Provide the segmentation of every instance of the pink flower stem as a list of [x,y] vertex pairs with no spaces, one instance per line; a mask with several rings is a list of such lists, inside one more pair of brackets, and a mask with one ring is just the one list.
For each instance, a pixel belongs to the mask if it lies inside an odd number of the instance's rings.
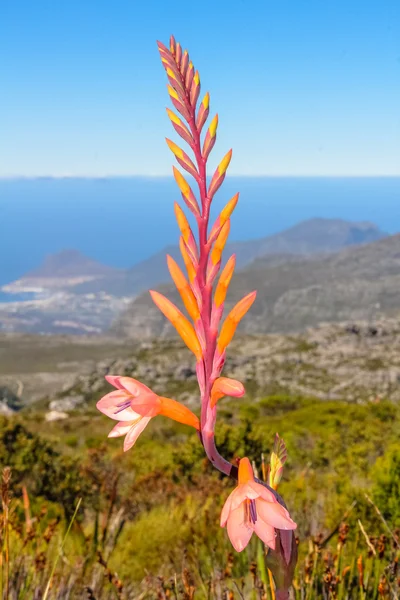
[[207,269],[211,244],[208,241],[208,230],[211,200],[207,191],[207,182],[206,159],[202,156],[200,133],[195,120],[195,108],[192,104],[182,76],[181,77],[182,86],[185,91],[184,100],[185,106],[189,116],[188,122],[193,140],[192,148],[196,160],[199,175],[197,181],[199,189],[201,205],[201,215],[197,217],[199,252],[199,259],[196,277],[201,296],[200,316],[204,333],[204,344],[205,348],[201,366],[204,370],[204,386],[199,382],[201,397],[201,416],[200,420],[201,428],[200,438],[204,447],[207,456],[214,466],[228,476],[237,476],[237,468],[222,457],[217,450],[215,443],[215,434],[216,408],[211,409],[210,405],[211,389],[216,377],[215,372],[213,378],[213,363],[216,346],[217,330],[213,330],[210,326],[212,306],[212,285],[207,283]]
[[207,196],[206,161],[201,154],[200,135],[196,126],[192,108],[188,102],[187,107],[190,111],[191,116],[189,124],[194,141],[194,151],[199,173],[198,183],[202,210],[201,216],[197,219],[199,231],[199,262],[196,276],[202,299],[200,312],[205,338],[205,351],[203,359],[204,377],[204,386],[201,390],[201,424],[202,442],[207,456],[213,465],[228,476],[232,476],[232,470],[237,473],[237,469],[220,455],[215,444],[215,434],[216,408],[210,408],[210,401],[211,389],[215,379],[212,374],[217,335],[217,330],[213,330],[210,326],[212,305],[212,286],[207,283],[207,270],[210,248],[208,241],[208,230],[211,199]]
[[[196,159],[199,176],[197,180],[200,196],[202,212],[197,218],[199,251],[199,261],[196,276],[201,295],[200,315],[204,331],[205,349],[203,360],[204,376],[204,385],[200,385],[201,401],[201,416],[200,420],[201,428],[200,438],[207,456],[211,463],[222,473],[237,480],[238,476],[238,468],[223,457],[216,448],[215,439],[216,407],[210,408],[210,401],[212,385],[219,374],[213,373],[213,365],[218,331],[210,327],[212,306],[212,286],[207,283],[207,269],[211,244],[208,241],[208,230],[211,202],[207,190],[207,178],[206,159],[202,157],[200,134],[195,122],[195,112],[186,93],[185,104],[190,117],[188,122],[194,142],[192,148]],[[256,480],[271,491],[280,503],[285,506],[282,498],[264,481]]]
[[[211,391],[214,382],[222,370],[223,361],[217,373],[213,366],[218,332],[216,328],[211,327],[212,299],[212,284],[207,283],[207,269],[211,245],[208,239],[208,231],[211,201],[207,189],[207,178],[206,159],[202,156],[200,132],[196,125],[195,107],[190,101],[189,94],[185,87],[185,82],[181,76],[182,87],[185,91],[184,103],[189,116],[188,122],[193,140],[192,148],[197,163],[198,175],[196,179],[199,189],[201,205],[201,215],[196,217],[198,228],[199,260],[196,276],[197,284],[201,294],[200,316],[204,333],[204,354],[200,368],[204,368],[204,385],[199,381],[201,399],[200,438],[207,456],[211,463],[222,473],[237,480],[238,476],[238,468],[221,456],[216,447],[215,440],[216,406],[212,409],[210,405]],[[285,506],[282,498],[264,481],[256,480],[261,484],[268,488],[282,505]]]
[[[189,125],[191,136],[189,143],[194,153],[197,164],[197,171],[194,175],[199,188],[201,207],[201,211],[192,210],[196,216],[198,231],[198,259],[195,280],[200,315],[201,331],[202,357],[198,362],[196,367],[201,399],[201,412],[199,437],[202,443],[206,454],[211,463],[225,475],[238,479],[238,468],[223,458],[217,450],[215,442],[216,406],[211,407],[211,398],[213,385],[223,369],[224,355],[215,360],[219,322],[221,314],[213,314],[212,286],[215,273],[207,279],[210,253],[213,240],[208,240],[208,231],[211,200],[207,186],[207,171],[206,166],[207,158],[202,155],[200,134],[202,129],[196,125],[196,100],[198,96],[199,90],[192,96],[190,91],[186,87],[184,78],[179,68],[179,58],[174,77],[180,77],[178,84],[180,95],[185,107],[185,118]],[[273,573],[275,582],[279,583],[276,593],[276,600],[288,600],[289,596],[285,578],[288,570],[284,555],[283,547],[278,551],[270,551],[269,556],[271,563],[270,567]],[[282,498],[265,482],[256,480],[273,493],[279,503],[285,506]],[[176,60],[175,50],[171,50],[172,54]],[[172,45],[175,48],[175,41]]]

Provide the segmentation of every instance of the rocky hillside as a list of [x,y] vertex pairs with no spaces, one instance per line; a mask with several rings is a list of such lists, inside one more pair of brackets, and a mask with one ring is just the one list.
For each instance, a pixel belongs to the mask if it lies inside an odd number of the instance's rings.
[[[301,396],[319,398],[323,400],[344,400],[352,402],[377,402],[381,399],[400,400],[400,319],[386,319],[372,323],[362,322],[350,322],[324,326],[307,330],[304,334],[288,336],[274,334],[263,336],[238,336],[231,345],[224,371],[225,375],[237,378],[244,382],[247,391],[252,399],[261,399],[267,395]],[[64,413],[73,410],[84,410],[93,406],[102,394],[111,389],[104,379],[105,374],[117,374],[135,377],[148,385],[158,393],[171,396],[183,401],[194,408],[198,408],[199,399],[193,358],[179,341],[155,341],[143,343],[124,358],[111,357],[101,360],[90,373],[79,375],[73,384],[60,394],[52,395],[47,403],[47,410]],[[230,400],[225,398],[220,405],[228,407]],[[238,402],[246,402],[246,397]]]
[[[352,247],[328,256],[318,257],[297,257],[286,260],[268,257],[259,259],[247,268],[237,272],[232,281],[228,298],[230,305],[237,301],[246,293],[254,289],[258,290],[257,299],[250,312],[241,325],[241,330],[250,333],[288,332],[296,331],[325,322],[334,322],[346,320],[369,319],[385,315],[390,316],[400,314],[400,235],[394,235],[367,245]],[[114,324],[111,330],[118,335],[138,339],[169,336],[174,330],[152,303],[149,294],[145,293],[136,298]],[[180,306],[180,299],[172,285],[158,288]]]
[[[107,374],[122,374],[139,379],[161,394],[170,395],[197,407],[198,393],[193,357],[178,339],[143,342],[133,345],[110,338],[92,338],[87,337],[6,335],[0,337],[0,412],[7,413],[28,406],[58,413],[67,413],[73,410],[85,411],[92,408],[101,395],[110,388],[103,378]],[[301,334],[287,335],[274,334],[253,336],[237,335],[230,346],[224,374],[244,381],[249,397],[261,398],[272,393],[293,396],[315,397],[325,400],[345,400],[353,402],[364,402],[385,398],[400,402],[400,319],[386,319],[371,322],[353,321],[310,328]]]
[[0,414],[19,409],[32,403],[46,396],[52,397],[64,389],[69,389],[80,373],[89,374],[96,369],[96,365],[105,359],[124,359],[132,354],[132,348],[118,339],[97,336],[73,335],[44,335],[8,334],[0,333]]
[[0,332],[19,332],[45,334],[57,334],[96,335],[100,334],[112,324],[117,316],[129,304],[129,299],[119,298],[100,292],[96,294],[76,295],[63,290],[53,290],[40,297],[28,300],[0,303]]

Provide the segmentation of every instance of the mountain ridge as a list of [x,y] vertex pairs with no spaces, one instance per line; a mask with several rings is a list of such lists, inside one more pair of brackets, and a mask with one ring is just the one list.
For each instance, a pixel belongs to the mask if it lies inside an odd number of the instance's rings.
[[[258,289],[257,299],[248,315],[240,325],[242,331],[248,333],[268,333],[297,331],[325,322],[377,318],[381,316],[395,316],[400,313],[400,233],[368,244],[347,248],[338,253],[319,257],[298,257],[275,264],[267,257],[254,261],[250,266],[235,273],[230,286],[226,310],[252,289]],[[142,294],[133,300],[124,313],[118,317],[112,327],[113,334],[132,338],[167,337],[172,334],[173,329],[153,304],[148,294]],[[182,308],[179,295],[171,284],[157,288]]]
[[[119,335],[150,337],[154,335],[164,335],[164,324],[142,291],[161,287],[169,278],[165,254],[169,253],[182,265],[178,247],[171,246],[126,271],[105,267],[75,251],[69,251],[49,257],[41,268],[1,289],[23,295],[29,290],[35,298],[0,303],[0,330],[39,333],[69,333],[97,335],[110,329]],[[254,287],[259,289],[262,303],[278,301],[275,292],[281,292],[286,294],[276,308],[279,314],[280,307],[293,293],[293,284],[297,282],[301,289],[300,275],[306,285],[318,285],[322,282],[314,277],[322,270],[324,279],[331,266],[320,263],[323,258],[336,256],[343,247],[353,249],[363,240],[364,245],[357,247],[367,248],[371,239],[386,240],[387,236],[371,223],[354,223],[341,220],[317,219],[303,222],[294,227],[273,236],[245,242],[231,242],[224,254],[225,260],[231,252],[237,255],[237,269],[232,291],[243,289],[244,294]],[[289,325],[295,329],[303,320],[296,314],[286,322],[282,316],[276,319],[277,327]],[[273,294],[270,289],[258,285],[259,279],[271,278]],[[264,321],[257,324],[262,330],[271,331],[271,323],[265,327]],[[131,320],[129,304],[133,296],[134,306]],[[140,323],[137,329],[136,311],[139,307]],[[320,317],[326,319],[326,314],[323,310]],[[328,314],[327,320],[337,317]],[[243,284],[250,278],[250,285]],[[270,315],[264,318],[269,323]],[[165,286],[168,293],[172,289]]]
[[[336,252],[344,247],[362,243],[366,243],[387,237],[386,233],[380,230],[375,224],[368,222],[352,222],[341,219],[330,219],[316,218],[303,221],[294,226],[276,234],[252,240],[231,242],[226,245],[225,256],[236,253],[236,264],[238,269],[245,267],[258,258],[267,255],[307,255],[311,254]],[[170,280],[166,264],[165,254],[169,254],[183,267],[179,247],[171,245],[167,247],[127,270],[119,275],[97,282],[90,282],[77,285],[74,289],[75,293],[87,293],[103,291],[118,296],[127,296],[137,294],[144,290]]]

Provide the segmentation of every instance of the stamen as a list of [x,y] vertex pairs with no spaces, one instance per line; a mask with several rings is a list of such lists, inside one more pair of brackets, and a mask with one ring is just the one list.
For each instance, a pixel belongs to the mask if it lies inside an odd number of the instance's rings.
[[245,502],[245,522],[249,524],[255,524],[257,520],[257,514],[255,500],[246,499]]
[[254,524],[255,524],[257,520],[257,517],[256,504],[254,499],[249,501],[249,507],[250,521]]
[[245,521],[247,524],[250,520],[249,506],[249,502],[246,498],[245,503]]
[[117,414],[130,407],[130,400],[126,400],[122,402],[118,404],[117,403],[118,410],[114,411],[114,414]]

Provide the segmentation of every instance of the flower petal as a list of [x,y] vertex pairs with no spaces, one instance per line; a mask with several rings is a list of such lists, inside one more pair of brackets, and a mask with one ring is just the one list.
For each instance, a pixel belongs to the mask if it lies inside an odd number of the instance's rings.
[[253,533],[253,529],[245,520],[245,509],[243,504],[239,508],[230,511],[227,523],[227,532],[233,546],[237,552],[241,552],[248,544]]
[[155,394],[146,386],[137,380],[135,379],[123,376],[119,378],[119,384],[130,394],[135,397],[137,397],[142,394]]
[[241,484],[245,484],[251,481],[254,481],[254,474],[252,466],[248,458],[244,457],[245,458],[240,459],[238,471],[238,481],[239,485]]
[[292,549],[294,544],[296,543],[294,535],[292,531],[280,531],[280,537],[281,543],[284,553],[285,561],[288,566],[290,562],[292,557]]
[[129,395],[125,392],[118,390],[117,391],[111,392],[99,400],[96,405],[97,409],[112,419],[119,421],[134,421],[139,415],[129,407],[118,413],[118,405],[125,400],[129,400]]
[[125,400],[129,400],[130,399],[130,395],[124,390],[120,389],[117,389],[112,391],[105,395],[102,399],[106,399],[110,402],[110,407],[112,403],[115,407],[123,401]]
[[172,399],[167,398],[163,397],[159,397],[160,405],[160,414],[168,417],[176,421],[193,427],[198,430],[200,429],[200,425],[198,417],[184,405]]
[[131,448],[135,443],[137,439],[142,432],[148,424],[152,417],[143,417],[138,420],[130,429],[125,438],[123,448],[125,452]]
[[108,435],[108,437],[119,437],[127,434],[132,427],[135,423],[137,421],[130,421],[126,422],[120,422],[115,425]]
[[107,381],[109,383],[115,387],[116,388],[121,390],[124,388],[123,387],[120,382],[121,376],[108,375],[104,377]]
[[232,510],[237,509],[243,501],[247,499],[254,500],[259,498],[260,494],[251,487],[247,484],[242,484],[236,487],[232,494],[232,507],[231,505]]
[[220,524],[221,527],[225,527],[226,524],[230,513],[231,509],[232,498],[235,490],[233,490],[228,497],[224,505],[221,513]]
[[257,520],[254,526],[255,533],[267,546],[273,550],[275,549],[276,541],[276,536],[274,527],[266,523],[261,519],[259,513]]
[[142,394],[135,398],[131,397],[131,408],[139,414],[144,417],[153,417],[159,414],[161,409],[161,404],[160,399],[157,395],[150,391],[150,393],[146,393]]
[[277,529],[288,530],[296,529],[297,526],[291,518],[287,510],[276,501],[274,502],[267,502],[261,498],[258,498],[256,502],[256,507],[257,513],[263,521]]
[[250,488],[251,486],[254,491],[258,492],[259,496],[268,502],[275,502],[277,501],[275,496],[272,491],[271,491],[265,486],[256,482],[257,481],[251,481],[249,482]]

